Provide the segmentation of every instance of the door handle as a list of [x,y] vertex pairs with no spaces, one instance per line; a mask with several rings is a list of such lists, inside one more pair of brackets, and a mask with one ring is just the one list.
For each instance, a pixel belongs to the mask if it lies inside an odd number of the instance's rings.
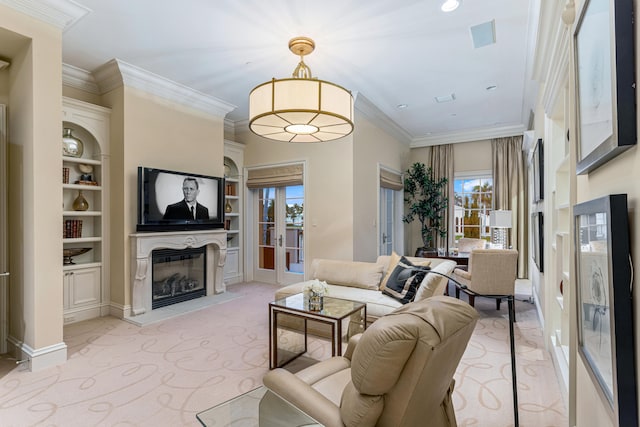
[[8,272],[2,272],[1,274],[0,272],[0,277],[5,277],[10,275],[10,273]]
[[283,238],[281,234],[278,239],[279,245],[281,248],[282,246],[282,244]]

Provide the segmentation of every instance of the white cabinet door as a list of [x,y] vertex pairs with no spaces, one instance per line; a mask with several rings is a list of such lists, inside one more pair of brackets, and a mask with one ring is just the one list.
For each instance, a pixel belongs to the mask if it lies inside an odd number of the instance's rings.
[[64,295],[65,309],[72,309],[77,307],[81,307],[89,305],[96,305],[100,303],[100,285],[101,267],[93,267],[91,268],[73,270],[65,272],[65,283],[64,290],[69,293]]
[[224,279],[233,282],[238,278],[240,270],[240,262],[239,251],[238,247],[233,249],[227,249],[227,253],[224,268]]

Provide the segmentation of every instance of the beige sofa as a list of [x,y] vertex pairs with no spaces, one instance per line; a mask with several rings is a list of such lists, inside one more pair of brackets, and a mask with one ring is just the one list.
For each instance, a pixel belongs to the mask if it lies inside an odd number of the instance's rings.
[[[390,262],[395,266],[395,260],[400,256],[393,255],[391,256],[379,256],[376,262],[365,262],[316,259],[312,262],[309,281],[300,282],[283,287],[276,291],[275,298],[280,299],[302,292],[309,286],[312,280],[316,279],[327,282],[328,288],[327,296],[363,302],[367,304],[367,323],[369,324],[404,304],[381,291],[381,283],[390,271]],[[436,295],[443,295],[449,279],[437,274],[427,274],[418,288],[415,297],[415,302]],[[434,272],[450,275],[457,264],[447,259],[406,257],[413,264],[430,262],[430,267]]]

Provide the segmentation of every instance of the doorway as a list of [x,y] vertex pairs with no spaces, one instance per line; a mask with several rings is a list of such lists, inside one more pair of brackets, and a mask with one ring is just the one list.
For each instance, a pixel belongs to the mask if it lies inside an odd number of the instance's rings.
[[303,280],[304,274],[304,185],[292,185],[277,187],[262,187],[252,191],[253,202],[254,234],[254,255],[253,265],[255,280],[271,283],[282,284],[291,284]]
[[379,202],[378,233],[379,237],[378,242],[378,255],[391,255],[393,251],[400,253],[404,253],[403,248],[404,244],[402,220],[403,212],[403,185],[401,173],[380,166],[379,173],[380,178],[379,183]]

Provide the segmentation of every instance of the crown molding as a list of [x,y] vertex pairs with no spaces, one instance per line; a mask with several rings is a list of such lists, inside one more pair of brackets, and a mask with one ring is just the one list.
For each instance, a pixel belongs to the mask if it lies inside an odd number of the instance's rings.
[[469,142],[518,135],[522,135],[526,129],[522,124],[509,126],[484,128],[480,128],[456,132],[437,134],[416,138],[411,143],[410,148],[415,148],[438,145],[453,143]]
[[205,94],[183,85],[130,64],[118,59],[112,59],[95,70],[93,74],[101,93],[105,93],[121,86],[133,87],[183,105],[223,118],[230,112],[234,110],[236,106],[214,97]]
[[541,49],[536,53],[537,75],[537,80],[545,83],[541,97],[541,103],[546,114],[551,116],[556,103],[568,81],[570,68],[570,46],[573,29],[573,25],[566,25],[562,19],[565,2],[556,2],[552,4],[544,3],[542,13],[544,19],[541,25],[545,27],[545,39],[540,42]]
[[87,71],[71,65],[62,63],[62,80],[64,85],[78,89],[95,94],[100,94],[100,90],[92,74]]
[[91,9],[69,0],[0,0],[0,3],[16,10],[30,16],[59,28],[64,32],[71,28],[76,23],[86,15],[91,12]]
[[399,126],[367,98],[362,94],[358,92],[355,92],[354,99],[355,97],[354,108],[357,110],[377,125],[401,142],[408,145],[411,144],[412,136]]

